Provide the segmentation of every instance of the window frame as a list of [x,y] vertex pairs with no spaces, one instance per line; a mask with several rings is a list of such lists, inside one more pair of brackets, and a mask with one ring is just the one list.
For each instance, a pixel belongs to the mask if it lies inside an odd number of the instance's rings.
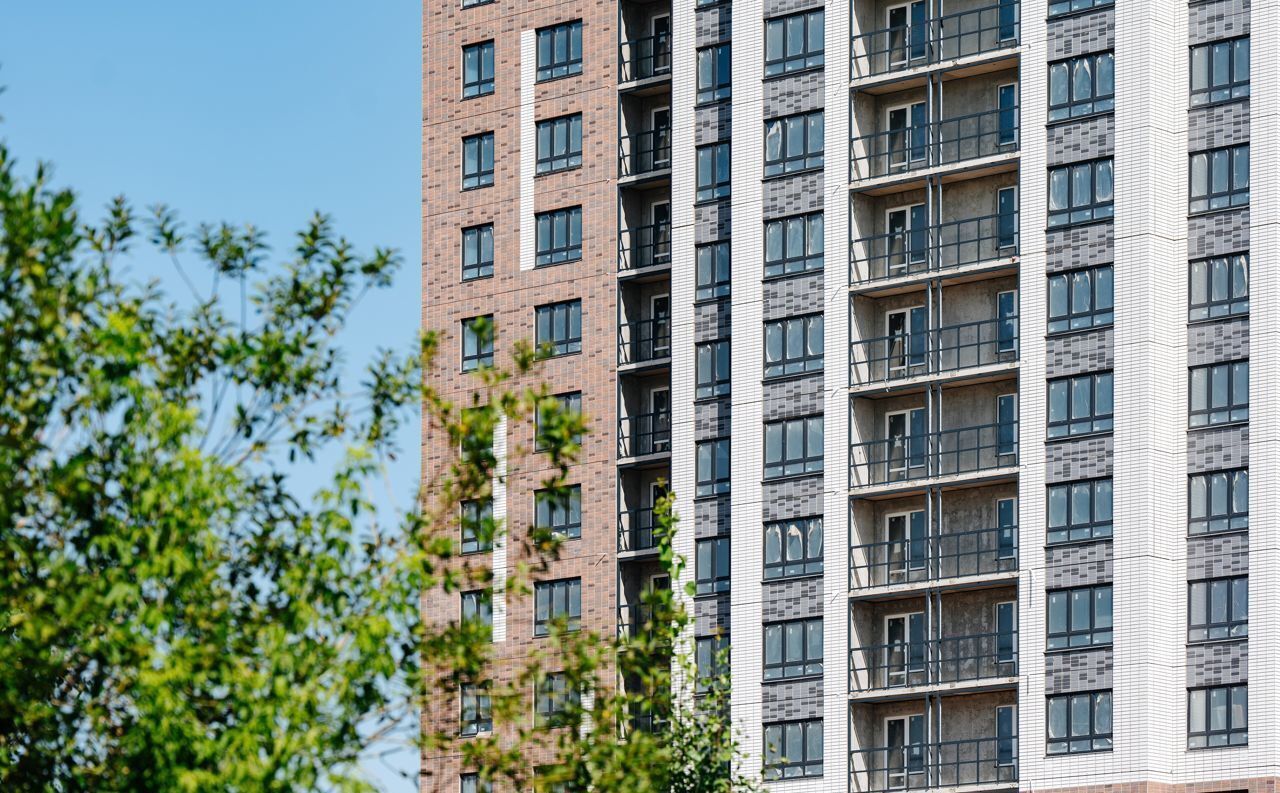
[[[1193,750],[1244,746],[1248,745],[1248,682],[1222,685],[1193,687],[1187,689],[1187,729],[1188,733],[1187,748]],[[1214,706],[1211,700],[1214,692],[1222,692],[1225,696],[1223,715],[1226,727],[1216,729],[1212,727]],[[1205,729],[1197,729],[1195,710],[1198,699],[1203,701],[1203,712],[1200,719]],[[1235,725],[1235,711],[1243,704],[1243,725]],[[1241,695],[1242,702],[1236,701],[1237,694]]]
[[695,638],[695,693],[700,694],[710,692],[713,687],[712,681],[727,678],[731,670],[729,659],[731,650],[730,637],[726,632],[713,635]]
[[[815,778],[824,776],[824,723],[822,718],[773,722],[762,725],[762,760],[763,764],[762,775],[765,782],[802,778]],[[803,757],[798,760],[790,757],[786,750],[788,733],[793,727],[799,730]],[[771,734],[775,736],[776,749],[770,749]],[[816,750],[816,757],[810,756]],[[817,736],[812,734],[816,728]]]
[[[825,435],[824,414],[815,414],[764,422],[764,468],[763,479],[767,481],[797,476],[806,476],[823,473],[825,461],[824,439]],[[800,424],[800,450],[790,449],[793,440],[791,428]],[[771,437],[777,435],[779,458],[771,460]],[[815,449],[813,428],[816,423],[818,429]],[[800,456],[793,456],[796,451]]]
[[[817,8],[764,19],[764,75],[766,79],[818,68],[825,66],[825,8]],[[789,55],[791,27],[788,23],[797,19],[802,20],[800,27],[801,42],[799,53]],[[781,47],[781,52],[770,58],[770,49],[776,41]],[[810,17],[817,17],[817,30]],[[772,33],[775,28],[779,31],[776,40]],[[816,50],[811,39],[817,39]]]
[[[695,302],[718,300],[731,295],[732,258],[731,243],[727,240],[697,245],[695,249]],[[704,270],[711,280],[703,282]]]
[[[493,722],[491,688],[487,683],[462,683],[459,687],[459,719],[460,727],[459,734],[464,737],[476,736],[493,732]],[[469,703],[476,717],[467,719]]]
[[[1206,107],[1244,99],[1250,97],[1251,75],[1251,44],[1249,35],[1245,35],[1201,43],[1189,47],[1189,104],[1191,108]],[[1226,66],[1230,77],[1225,83],[1214,85],[1214,79],[1218,64],[1214,56],[1220,47],[1227,47]],[[1205,66],[1204,87],[1196,88],[1197,78],[1197,66]],[[1244,79],[1240,79],[1238,63],[1242,48],[1243,44],[1245,66]],[[1200,52],[1206,53],[1198,63],[1198,56]]]
[[[1247,531],[1249,527],[1249,472],[1247,466],[1192,474],[1188,478],[1188,536],[1218,534],[1236,531]],[[1226,507],[1225,511],[1214,511],[1215,493],[1219,486],[1223,489],[1218,493]],[[1202,501],[1204,506],[1203,516],[1197,510],[1197,501]],[[1197,488],[1203,488],[1203,495],[1198,497]],[[1244,510],[1238,509],[1243,496]]]
[[[582,391],[569,391],[555,394],[540,398],[535,406],[534,415],[534,445],[535,451],[545,451],[551,446],[543,436],[544,406],[548,406],[551,400],[555,401],[555,408],[566,414],[576,414],[581,416],[582,410]],[[581,444],[581,436],[579,435],[574,438],[577,443]]]
[[[1110,751],[1113,747],[1114,715],[1111,689],[1058,694],[1046,696],[1046,755],[1079,754],[1100,751]],[[1075,701],[1082,697],[1088,697],[1087,728],[1085,732],[1076,732],[1073,723],[1076,714]],[[1052,733],[1053,725],[1053,714],[1059,701],[1066,707],[1063,713],[1065,730],[1062,737],[1055,739]],[[1105,730],[1099,730],[1099,707],[1105,702],[1106,709]],[[1086,742],[1088,746],[1076,746]]]
[[[1114,617],[1113,586],[1110,582],[1091,585],[1050,589],[1046,590],[1046,652],[1069,651],[1112,645],[1114,637]],[[1053,630],[1055,598],[1061,598],[1064,610],[1062,616],[1064,630]],[[1087,627],[1077,626],[1078,607],[1087,607]],[[1087,594],[1087,606],[1080,602],[1077,595]]]
[[[764,522],[763,527],[763,576],[766,581],[783,580],[819,574],[824,572],[825,562],[825,527],[822,515]],[[799,532],[800,558],[792,558],[790,552],[792,546],[788,539],[793,529]],[[772,532],[776,532],[776,560],[771,562],[771,553]],[[813,547],[815,543],[815,524],[817,551]]]
[[[1249,165],[1250,149],[1249,142],[1197,151],[1189,153],[1188,178],[1188,215],[1197,215],[1246,207],[1250,202]],[[1196,193],[1196,174],[1198,161],[1204,163],[1204,193]],[[1215,176],[1220,166],[1227,169],[1225,190],[1215,187]],[[1244,181],[1242,186],[1235,183],[1242,172]],[[1244,161],[1242,166],[1239,160],[1242,153]]]
[[[1048,274],[1047,291],[1047,334],[1058,334],[1112,325],[1114,321],[1114,268],[1111,263],[1099,266],[1082,268]],[[1077,307],[1077,288],[1081,284],[1076,280],[1081,276],[1087,277],[1088,307],[1084,311]],[[1066,313],[1055,313],[1055,284],[1063,284],[1060,290],[1065,290]],[[1110,293],[1105,296],[1107,304],[1099,306],[1105,289]],[[1063,297],[1063,292],[1059,290],[1058,295]]]
[[[573,299],[535,306],[535,346],[548,357],[558,357],[580,353],[582,349],[582,299]],[[547,336],[543,337],[544,317],[547,317]],[[558,335],[560,330],[564,330],[564,336]],[[575,323],[577,330],[576,336],[574,332]]]
[[[1249,314],[1249,280],[1250,258],[1248,251],[1202,258],[1190,261],[1188,267],[1188,295],[1189,299],[1188,322],[1210,321]],[[1224,287],[1229,297],[1214,297],[1219,286]],[[1196,301],[1197,290],[1204,294],[1204,300]],[[1202,290],[1197,289],[1197,280],[1205,282]],[[1197,267],[1201,268],[1202,275],[1197,274]],[[1243,283],[1243,293],[1239,292],[1241,283]],[[1224,283],[1219,283],[1219,273]]]
[[[762,624],[762,659],[763,679],[765,683],[819,676],[823,674],[824,662],[823,618],[819,616],[769,622]],[[799,658],[794,657],[790,651],[796,649],[789,644],[795,637],[791,628],[799,628]],[[776,645],[771,645],[770,634],[777,635]],[[819,646],[815,648],[811,643],[816,635]],[[774,658],[773,646],[778,656]]]
[[478,621],[492,634],[493,624],[493,604],[492,591],[488,589],[465,590],[460,593],[460,622]]
[[[825,316],[821,313],[813,313],[764,322],[764,341],[762,377],[765,381],[822,372],[825,367]],[[792,355],[794,336],[799,333],[800,355]],[[817,353],[811,349],[816,333]],[[781,350],[776,349],[777,344],[781,344]]]
[[732,376],[732,358],[731,343],[729,339],[718,339],[695,345],[695,400],[710,399],[725,396],[731,393]]
[[[465,373],[493,367],[495,354],[495,341],[496,333],[493,322],[493,314],[465,318],[460,321],[460,371]],[[476,324],[487,324],[487,331],[482,333],[476,329]]]
[[[1048,122],[1053,123],[1073,120],[1091,115],[1114,111],[1115,95],[1114,51],[1105,51],[1080,55],[1048,63]],[[1080,68],[1088,68],[1089,80],[1089,97],[1077,99],[1074,94],[1077,87],[1076,72]],[[1053,102],[1055,73],[1065,74],[1067,98],[1065,102]],[[1108,66],[1110,77],[1110,91],[1103,94],[1102,76],[1108,73],[1098,67],[1104,63]],[[1056,72],[1060,67],[1065,72]]]
[[[823,210],[769,219],[764,222],[764,275],[766,279],[779,278],[822,270],[825,265],[825,219]],[[801,252],[792,251],[792,244],[796,239],[794,233],[798,229]]]
[[[1114,375],[1112,371],[1085,373],[1052,379],[1047,382],[1048,391],[1047,406],[1047,437],[1050,441],[1098,433],[1111,432],[1114,426]],[[1076,382],[1087,378],[1091,380],[1088,414],[1077,418],[1075,414]],[[1066,417],[1060,420],[1054,420],[1054,398],[1055,386],[1066,383]],[[1108,384],[1109,392],[1105,401],[1111,406],[1106,412],[1100,413],[1098,408],[1103,382]]]
[[[494,273],[495,260],[494,239],[494,223],[486,223],[461,228],[461,281],[465,282],[492,277]],[[484,258],[487,252],[488,259]]]
[[[1248,635],[1249,615],[1248,581],[1249,575],[1242,575],[1207,578],[1188,581],[1188,617],[1187,640],[1188,644],[1246,639]],[[1198,610],[1202,618],[1197,621],[1196,614]],[[1224,600],[1219,603],[1219,596]]]
[[[1047,225],[1050,230],[1076,226],[1112,219],[1114,215],[1114,161],[1110,156],[1091,160],[1054,166],[1048,169],[1048,182],[1047,197],[1049,202],[1047,218]],[[1076,170],[1089,168],[1089,202],[1077,203],[1076,197],[1077,187]],[[1056,210],[1053,205],[1055,174],[1066,173],[1066,203]],[[1107,199],[1098,200],[1099,173],[1104,169],[1108,175]]]
[[[695,106],[706,106],[730,99],[732,95],[732,57],[731,42],[721,42],[697,49],[695,60]],[[707,65],[706,74],[710,79],[710,84],[703,86],[704,70],[704,53],[708,56],[706,60]]]
[[[534,218],[535,232],[535,269],[560,264],[581,260],[583,253],[583,209],[581,205],[573,205],[536,213]],[[565,245],[556,245],[556,237],[563,230]],[[543,247],[545,229],[547,246]]]
[[[820,109],[771,118],[764,121],[764,158],[763,173],[765,179],[784,176],[822,168],[825,162],[824,111]],[[801,150],[797,155],[790,152],[797,133],[801,135]],[[776,152],[771,152],[775,147],[772,143],[776,140]],[[817,149],[812,148],[815,144],[815,134]]]
[[583,134],[582,113],[572,113],[541,120],[535,123],[535,176],[562,172],[581,167],[583,158]]
[[[720,141],[696,147],[695,152],[695,203],[705,203],[719,200],[731,196],[732,168],[731,145],[729,141]],[[709,169],[705,175],[711,180],[704,184],[704,158]]]
[[1099,8],[1112,7],[1115,0],[1051,0],[1048,7],[1047,19],[1053,19],[1086,12]]
[[[495,39],[490,39],[462,46],[461,76],[462,82],[462,99],[465,100],[493,94],[495,89]],[[471,67],[468,63],[468,54],[476,52],[476,79],[468,81],[468,71]],[[487,51],[488,78],[485,77],[485,55]]]
[[731,550],[730,537],[726,535],[695,540],[695,595],[709,595],[729,592],[731,584]]
[[[493,538],[491,534],[486,540],[482,540],[473,527],[478,527],[487,522],[493,527],[493,501],[491,497],[475,499],[468,499],[460,502],[460,554],[467,555],[491,551],[493,547]],[[467,514],[472,511],[474,515]]]
[[[535,83],[541,83],[582,74],[583,69],[583,48],[582,41],[583,21],[578,19],[558,23],[538,28],[535,32]],[[569,36],[564,47],[566,57],[559,61],[556,53],[559,36]],[[544,46],[544,36],[549,38],[548,53],[550,60],[543,64]],[[576,44],[576,59],[573,51]]]
[[[1249,418],[1249,358],[1218,362],[1188,368],[1188,428],[1197,429],[1247,422]],[[1213,405],[1215,382],[1219,370],[1225,371],[1226,404],[1221,406]],[[1197,390],[1204,390],[1204,407],[1197,407]],[[1237,401],[1237,391],[1243,391],[1243,402]]]
[[[550,635],[550,627],[552,622],[563,618],[566,632],[575,632],[581,629],[581,577],[570,577],[566,578],[535,582],[534,587],[534,624],[533,637],[544,637]],[[556,611],[556,599],[563,588],[564,612]],[[576,592],[577,603],[575,612],[573,599]],[[539,612],[545,610],[545,616],[539,616]]]
[[539,488],[534,491],[534,527],[546,531],[564,540],[580,539],[582,532],[582,499],[581,484],[573,484],[555,488]]
[[[728,437],[704,440],[697,442],[695,450],[695,498],[704,498],[729,493],[731,482],[730,466],[731,454],[731,441]],[[710,466],[710,471],[704,471],[704,449],[710,450],[705,463]],[[709,477],[704,477],[704,473],[709,474]]]
[[568,677],[564,671],[543,673],[534,684],[534,717],[535,725],[551,728],[563,727],[569,725],[568,714],[569,708],[578,708],[581,703],[581,691],[569,685]]
[[[474,772],[464,772],[459,775],[459,793],[492,793],[492,782],[482,779],[478,773]],[[483,2],[492,2],[492,0],[483,0]]]
[[[462,184],[461,189],[465,191],[478,189],[493,186],[495,177],[495,133],[491,131],[462,137]],[[477,147],[476,156],[477,170],[469,172],[467,168],[468,148],[473,145]],[[486,153],[488,157],[487,170],[484,161]]]
[[[1111,476],[1049,484],[1046,489],[1046,545],[1056,545],[1112,538],[1114,527],[1114,484]],[[1087,514],[1082,521],[1077,521],[1076,509],[1081,506],[1077,501],[1077,494],[1087,490]],[[1063,506],[1065,522],[1059,526],[1054,524],[1054,502],[1060,499],[1064,501]],[[1100,519],[1098,508],[1104,494],[1107,505],[1107,515]]]

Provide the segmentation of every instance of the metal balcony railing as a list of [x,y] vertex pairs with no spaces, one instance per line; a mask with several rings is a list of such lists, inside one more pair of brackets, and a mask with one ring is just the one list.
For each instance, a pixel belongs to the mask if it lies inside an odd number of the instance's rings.
[[1016,46],[1020,36],[1020,3],[1015,0],[1004,2],[927,19],[922,16],[908,23],[863,33],[853,37],[851,51],[851,68],[854,79],[866,78],[957,58],[979,55]]
[[619,515],[618,538],[618,552],[651,550],[657,547],[655,532],[656,522],[654,509],[650,506],[637,509],[623,511]]
[[669,357],[671,352],[671,324],[669,318],[651,318],[620,324],[618,331],[618,361],[619,365],[645,363]]
[[653,629],[653,619],[654,611],[652,606],[645,604],[636,604],[618,607],[618,634],[620,638],[638,637],[650,633]]
[[618,444],[618,458],[637,457],[670,452],[671,436],[671,414],[669,410],[627,416],[619,419]]
[[619,234],[619,249],[618,270],[622,272],[660,265],[669,265],[671,261],[671,222],[660,222],[653,224],[622,229]]
[[1016,570],[1018,566],[1018,527],[1013,525],[957,532],[950,532],[928,537],[885,541],[851,546],[850,551],[850,590],[858,590],[916,582],[986,575]]
[[850,451],[850,488],[890,484],[934,477],[978,472],[1016,465],[1018,458],[1018,424],[1017,420],[1006,422],[944,430],[913,436],[895,437],[852,444]]
[[1019,108],[1015,107],[995,109],[877,132],[850,140],[850,181],[855,182],[887,176],[906,174],[919,169],[955,164],[1018,150],[1019,133]]
[[972,682],[1017,676],[1017,635],[1015,631],[871,645],[853,648],[850,652],[850,693],[860,693],[891,690],[897,688]]
[[888,791],[919,790],[934,788],[1008,784],[1012,788],[1018,780],[1018,748],[1016,736],[1007,736],[889,746],[852,750],[850,757],[850,790],[856,793],[884,793]]
[[1014,315],[855,341],[851,343],[850,372],[850,386],[857,386],[891,382],[915,376],[963,371],[967,369],[1016,360],[1018,355],[1018,317]]
[[945,222],[913,229],[869,236],[853,240],[850,246],[850,284],[861,284],[929,272],[940,272],[959,267],[1016,256],[1019,251],[1019,213],[1014,211]]
[[619,177],[638,176],[666,169],[671,167],[671,129],[667,126],[619,137]]
[[620,82],[632,82],[657,76],[670,74],[672,61],[671,35],[666,32],[620,43]]

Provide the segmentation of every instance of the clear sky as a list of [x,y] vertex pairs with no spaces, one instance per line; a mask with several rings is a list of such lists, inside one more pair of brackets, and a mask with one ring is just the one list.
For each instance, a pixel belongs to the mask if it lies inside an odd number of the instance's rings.
[[[190,227],[199,222],[252,222],[266,230],[274,249],[287,254],[295,232],[317,208],[331,214],[339,231],[365,252],[375,245],[397,247],[406,258],[395,287],[364,302],[346,339],[350,365],[357,366],[379,347],[412,345],[420,318],[420,12],[417,0],[127,0],[3,0],[0,37],[0,136],[28,171],[38,159],[54,163],[56,184],[74,187],[88,216],[97,220],[110,197],[123,193],[139,208],[162,201],[177,209]],[[419,470],[415,426],[406,430],[398,475],[407,496]],[[370,767],[389,791],[413,791],[416,785],[371,762]],[[393,761],[401,770],[416,771],[416,758],[409,752]]]

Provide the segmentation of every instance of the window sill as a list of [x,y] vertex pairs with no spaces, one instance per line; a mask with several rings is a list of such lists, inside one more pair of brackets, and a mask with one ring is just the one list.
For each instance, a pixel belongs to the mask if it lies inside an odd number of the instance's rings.
[[731,589],[727,588],[721,591],[717,591],[700,593],[696,593],[692,596],[694,601],[708,601],[717,599],[721,596],[729,596],[731,593]]
[[[1114,9],[1114,2],[1109,2],[1104,4],[1100,3],[1089,8],[1073,10],[1046,16],[1046,22],[1049,23],[1060,20],[1075,18],[1106,9]],[[1205,0],[1211,2],[1215,0]]]
[[488,97],[494,95],[495,91],[492,89],[488,91],[468,96],[464,94],[460,99],[460,101],[469,101]]
[[761,381],[762,385],[787,382],[804,379],[816,375],[820,375],[824,374],[825,369],[815,369],[817,370],[802,372],[771,376],[772,377],[762,377]]
[[1109,650],[1113,649],[1115,643],[1093,644],[1084,646],[1050,649],[1044,649],[1044,655],[1060,655],[1072,653],[1104,649]]
[[536,270],[549,270],[560,266],[577,263],[582,261],[582,257],[580,254],[577,258],[567,259],[560,261],[550,262],[542,264],[535,263],[533,269]]
[[1114,110],[1103,110],[1101,111],[1092,111],[1088,113],[1077,116],[1049,121],[1045,123],[1046,130],[1060,127],[1082,121],[1086,121],[1114,115]]
[[762,477],[761,481],[761,485],[788,482],[812,478],[820,478],[824,476],[825,471],[815,471],[771,477]]
[[[823,64],[808,66],[801,68],[782,72],[778,74],[762,76],[761,82],[766,83],[780,80],[786,78],[822,72],[826,69],[825,61]],[[803,9],[806,11],[815,9]]]
[[[1187,215],[1188,219],[1192,219],[1228,213],[1243,210],[1248,210],[1250,206],[1249,202],[1244,204],[1192,212],[1188,211]],[[1189,152],[1193,155],[1201,152]]]
[[798,581],[815,580],[822,579],[825,575],[825,571],[772,578],[764,578],[761,582],[763,586],[768,586],[772,584],[779,584]]
[[697,397],[693,400],[693,405],[708,405],[723,402],[728,403],[732,393],[726,392],[727,393],[709,396]]
[[550,176],[578,171],[583,169],[584,165],[581,163],[571,166],[543,171],[535,171],[535,179],[543,177]]
[[[582,355],[582,350],[568,352],[552,353],[541,355],[535,357],[535,362],[540,362],[568,358],[574,356]],[[535,344],[535,353],[537,348]]]
[[582,75],[582,69],[580,64],[577,71],[568,73],[563,75],[541,78],[535,77],[535,85],[540,85],[559,81],[574,78]]
[[[1197,105],[1190,105],[1188,108],[1188,114],[1199,110],[1220,107],[1236,103],[1249,102],[1251,95],[1241,96],[1202,103]],[[1207,2],[1212,2],[1216,0],[1204,0]],[[1190,4],[1195,6],[1195,3]]]
[[460,279],[460,283],[468,283],[492,279],[494,277],[494,273],[487,273],[489,274],[467,277],[463,277]]
[[1083,228],[1094,225],[1107,224],[1113,223],[1115,217],[1107,217],[1105,218],[1097,218],[1089,220],[1046,227],[1045,233],[1050,234],[1060,231],[1068,231]]
[[1054,444],[1069,441],[1105,437],[1113,435],[1114,430],[1103,430],[1084,433],[1065,435],[1060,437],[1050,438],[1046,437],[1045,444]]
[[776,174],[761,176],[761,183],[767,183],[775,182],[793,177],[817,173],[822,173],[825,169],[825,165],[820,166],[812,166]]
[[692,302],[695,307],[700,306],[706,306],[720,304],[730,304],[731,300],[731,295],[726,295],[722,296],[698,299]]
[[1105,329],[1109,329],[1114,327],[1114,321],[1080,328],[1074,328],[1066,330],[1050,332],[1046,332],[1044,336],[1045,340],[1058,339],[1083,335],[1095,331]]
[[491,182],[491,183],[467,187],[465,186],[460,188],[460,192],[468,192],[481,190],[494,187],[495,183]]
[[1185,751],[1189,752],[1197,752],[1223,750],[1234,749],[1247,749],[1249,745],[1245,743],[1243,744],[1232,744],[1220,746],[1188,747]]
[[1235,643],[1247,642],[1249,637],[1246,635],[1243,636],[1231,637],[1220,639],[1209,639],[1194,641],[1189,640],[1185,643],[1187,647],[1193,647],[1209,645],[1221,645]]
[[[1078,751],[1073,751],[1054,753],[1045,753],[1045,759],[1062,758],[1083,755],[1107,753],[1111,753],[1115,750],[1112,748],[1094,749]],[[1066,693],[1077,693],[1075,692],[1063,692]]]
[[1069,540],[1051,543],[1047,542],[1043,546],[1046,550],[1051,549],[1065,547],[1076,547],[1105,542],[1113,542],[1114,536],[1106,536],[1104,537],[1092,537],[1087,539]]
[[1234,535],[1248,535],[1249,531],[1248,527],[1243,528],[1239,528],[1214,531],[1208,531],[1191,534],[1191,533],[1186,534],[1186,539],[1189,540],[1201,538],[1210,538]]
[[718,108],[725,106],[732,107],[732,96],[712,100],[696,102],[694,106],[695,110],[702,109]]
[[825,272],[825,260],[823,266],[793,272],[789,272],[773,275],[766,275],[761,278],[761,283],[770,283],[783,281],[817,274],[821,274]]
[[722,196],[699,199],[696,199],[693,205],[695,207],[708,206],[718,204],[721,202],[726,202],[731,199],[731,195],[726,195]]
[[767,686],[789,683],[820,680],[824,679],[824,674],[810,674],[806,675],[771,679],[762,679],[762,685]]
[[1245,311],[1225,315],[1193,320],[1189,319],[1186,324],[1189,327],[1203,326],[1249,318],[1251,312]]
[[693,499],[694,503],[708,503],[719,500],[722,498],[730,496],[730,490],[727,489],[722,492],[702,495],[696,495]]
[[1250,423],[1248,419],[1209,424],[1198,426],[1192,426],[1188,425],[1187,432],[1196,432],[1208,430],[1236,427],[1247,427]]

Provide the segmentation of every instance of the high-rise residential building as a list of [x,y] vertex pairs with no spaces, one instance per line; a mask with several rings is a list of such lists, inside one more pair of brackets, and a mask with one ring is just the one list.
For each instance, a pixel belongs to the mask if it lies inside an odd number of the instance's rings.
[[[495,570],[491,610],[498,668],[536,647],[545,615],[566,612],[594,630],[630,630],[645,587],[695,585],[690,644],[704,663],[729,646],[732,708],[747,771],[778,791],[978,790],[1273,791],[1280,780],[1280,211],[1280,3],[1272,0],[624,0],[586,4],[502,0],[429,0],[424,9],[424,324],[445,337],[436,384],[460,397],[476,389],[467,372],[522,338],[550,343],[558,353],[535,372],[582,408],[592,425],[573,475],[581,506],[557,516],[568,539],[530,600],[501,592],[515,549],[473,547]],[[675,492],[688,581],[667,582],[654,558],[652,505],[664,486]],[[536,473],[495,480],[491,511],[514,528],[539,520]],[[424,757],[423,790],[478,789],[452,755]],[[466,733],[487,730],[477,691],[429,713]],[[480,606],[428,592],[426,609],[453,617]],[[498,428],[498,454],[531,442],[529,427]],[[493,317],[498,331],[492,348],[467,330],[472,317]],[[429,468],[449,452],[428,430],[423,454]]]

